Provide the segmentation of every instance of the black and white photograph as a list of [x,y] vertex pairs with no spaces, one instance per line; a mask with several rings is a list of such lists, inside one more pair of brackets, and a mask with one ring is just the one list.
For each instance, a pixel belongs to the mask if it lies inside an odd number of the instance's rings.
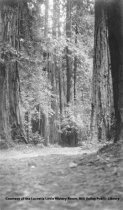
[[0,0],[0,210],[123,210],[123,0]]

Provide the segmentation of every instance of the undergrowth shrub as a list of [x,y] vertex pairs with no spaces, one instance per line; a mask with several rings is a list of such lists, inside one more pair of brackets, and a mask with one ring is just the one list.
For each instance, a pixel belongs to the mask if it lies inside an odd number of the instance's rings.
[[42,145],[45,143],[45,139],[37,132],[33,133],[31,131],[29,138],[29,143],[31,143],[35,145],[39,144],[43,144]]
[[[62,119],[61,124],[61,131],[62,143],[66,145],[74,146],[81,145],[81,144],[83,141],[87,141],[90,137],[90,112],[86,112],[86,110],[85,110],[81,113],[77,108],[79,107],[75,106],[70,105],[70,106],[66,108],[66,110],[65,114]],[[81,108],[80,110],[82,110]]]

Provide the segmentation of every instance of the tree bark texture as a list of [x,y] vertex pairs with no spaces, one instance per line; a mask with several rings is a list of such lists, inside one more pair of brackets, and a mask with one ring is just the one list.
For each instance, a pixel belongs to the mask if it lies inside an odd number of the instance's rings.
[[[58,66],[56,51],[54,48],[54,53],[50,56],[52,56],[51,73],[51,81],[52,91],[54,95],[55,96],[51,102],[51,107],[54,113],[51,118],[50,121],[50,143],[54,144],[54,143],[58,142],[59,137],[58,130],[58,126],[56,122],[58,121],[58,112],[59,108],[58,97],[57,98],[58,92],[58,72],[59,70],[57,64]],[[53,19],[52,32],[52,36],[55,40],[58,36],[58,22],[60,14],[59,11],[59,0],[54,0],[53,3]]]
[[123,1],[113,0],[109,1],[101,0],[100,1],[96,0],[95,9],[95,31],[94,56],[93,79],[92,104],[91,128],[92,130],[92,137],[101,140],[108,140],[113,137],[116,142],[121,135],[122,131],[123,117],[123,64],[122,66],[123,60]]
[[11,5],[6,3],[4,4],[5,3],[0,4],[0,26],[1,30],[0,37],[1,48],[0,69],[0,134],[1,138],[6,140],[7,142],[11,139],[15,140],[18,139],[25,140],[24,132],[21,118],[20,105],[20,86],[18,68],[17,56],[17,52],[19,49],[19,23],[20,9],[19,4],[14,4],[14,8],[11,0]]
[[108,7],[108,16],[109,36],[109,42],[111,58],[111,63],[113,82],[114,102],[115,113],[116,121],[116,132],[115,141],[119,140],[118,139],[123,137],[122,134],[123,136],[123,1],[121,0],[112,0]]
[[114,102],[113,101],[113,88],[112,84],[111,65],[109,46],[108,39],[109,34],[107,22],[107,5],[105,1],[106,0],[97,1],[99,0],[97,0],[95,6],[95,33],[94,52],[94,56],[93,75],[93,79],[92,84],[93,82],[92,99],[92,111],[91,122],[92,138],[94,139],[98,139],[99,141],[103,139],[105,140],[111,138],[112,122]]

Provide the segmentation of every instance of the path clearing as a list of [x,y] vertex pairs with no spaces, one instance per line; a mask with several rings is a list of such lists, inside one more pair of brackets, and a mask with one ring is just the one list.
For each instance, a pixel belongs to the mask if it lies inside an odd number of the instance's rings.
[[[113,162],[110,156],[92,154],[88,155],[82,153],[89,153],[88,149],[83,151],[79,148],[54,148],[44,149],[29,148],[22,151],[20,150],[1,151],[0,158],[0,210],[72,210],[122,210],[123,187],[123,183],[121,178],[123,174],[123,170],[121,158],[114,157]],[[112,200],[114,201],[109,200],[95,201],[80,200],[77,198],[98,197],[102,196],[107,197],[119,197],[120,201]],[[44,200],[5,200],[5,198],[24,198],[47,198]],[[73,200],[68,199],[66,200],[46,200],[46,199],[55,197],[64,198],[76,198]]]

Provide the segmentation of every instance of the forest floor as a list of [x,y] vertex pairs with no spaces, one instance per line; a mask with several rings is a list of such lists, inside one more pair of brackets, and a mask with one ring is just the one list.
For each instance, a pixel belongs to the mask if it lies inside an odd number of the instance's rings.
[[0,153],[0,210],[119,210],[123,209],[123,148],[120,143],[115,145],[109,145],[97,152],[97,149],[83,148],[78,147],[74,148],[46,148],[26,147],[20,146],[15,149],[1,150]]

